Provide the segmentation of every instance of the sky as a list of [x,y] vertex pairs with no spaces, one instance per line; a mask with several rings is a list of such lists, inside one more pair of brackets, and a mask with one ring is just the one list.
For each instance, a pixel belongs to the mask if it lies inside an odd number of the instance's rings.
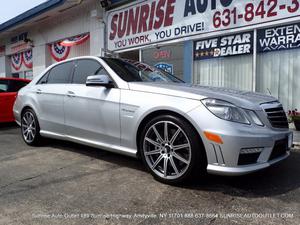
[[32,8],[42,3],[48,1],[46,0],[5,0],[1,2],[0,13],[0,24],[1,24],[15,17]]

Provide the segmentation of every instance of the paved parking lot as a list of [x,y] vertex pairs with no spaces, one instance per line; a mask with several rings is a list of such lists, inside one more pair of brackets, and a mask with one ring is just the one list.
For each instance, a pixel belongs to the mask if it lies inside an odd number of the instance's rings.
[[180,186],[169,186],[157,182],[144,169],[142,165],[138,160],[71,143],[50,140],[41,147],[33,148],[25,145],[21,138],[19,129],[13,124],[0,125],[0,224],[8,225],[13,224],[67,224],[168,224],[172,223],[179,224],[279,224],[300,225],[300,150],[293,150],[290,158],[280,164],[266,170],[248,176],[231,178],[208,175],[203,180],[190,183]]

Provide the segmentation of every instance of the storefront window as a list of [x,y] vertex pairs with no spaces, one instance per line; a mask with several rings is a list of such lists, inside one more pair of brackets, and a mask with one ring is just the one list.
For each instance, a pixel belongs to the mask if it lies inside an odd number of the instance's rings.
[[196,41],[194,44],[194,55],[193,78],[193,82],[196,84],[211,86],[224,87],[250,91],[252,90],[253,82],[253,32],[247,32],[226,36],[219,37]]
[[257,66],[256,91],[264,93],[268,93],[278,98],[283,105],[285,110],[299,108],[300,106],[300,91],[299,87],[300,81],[300,73],[299,75],[300,67],[300,23],[290,24],[258,30],[257,43]]
[[296,108],[300,106],[300,91],[299,87],[300,81],[300,73],[299,75],[300,67],[300,49],[284,51],[271,52],[273,53],[258,54],[257,59],[257,91],[264,93],[271,93],[271,95],[277,97],[284,106],[285,110]]
[[183,67],[184,69],[183,60],[183,43],[175,43],[177,44],[167,45],[162,47],[146,49],[142,50],[142,61],[147,64],[164,70],[171,74],[175,75],[176,76],[181,79],[183,79]]
[[197,84],[211,86],[232,88],[251,91],[252,90],[253,74],[253,59],[252,55],[250,56],[238,56],[226,58],[208,60],[198,61],[194,62],[194,83]]

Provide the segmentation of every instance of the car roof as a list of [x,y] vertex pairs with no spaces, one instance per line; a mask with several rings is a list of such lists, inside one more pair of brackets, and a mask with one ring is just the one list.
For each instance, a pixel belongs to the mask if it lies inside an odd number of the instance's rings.
[[28,82],[28,83],[32,81],[30,80],[21,78],[17,78],[5,77],[0,77],[0,80],[12,80],[19,81]]

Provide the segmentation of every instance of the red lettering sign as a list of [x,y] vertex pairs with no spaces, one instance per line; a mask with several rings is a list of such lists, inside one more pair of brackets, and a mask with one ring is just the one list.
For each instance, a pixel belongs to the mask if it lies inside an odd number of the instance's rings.
[[157,30],[163,27],[167,27],[173,25],[173,20],[174,8],[175,0],[158,0],[151,3],[146,3],[117,13],[113,15],[111,20],[110,29],[109,39],[113,41],[116,37],[121,38],[139,33],[143,33],[148,31]]
[[171,50],[158,50],[160,51],[156,51],[153,53],[153,57],[156,59],[167,59],[171,57]]

